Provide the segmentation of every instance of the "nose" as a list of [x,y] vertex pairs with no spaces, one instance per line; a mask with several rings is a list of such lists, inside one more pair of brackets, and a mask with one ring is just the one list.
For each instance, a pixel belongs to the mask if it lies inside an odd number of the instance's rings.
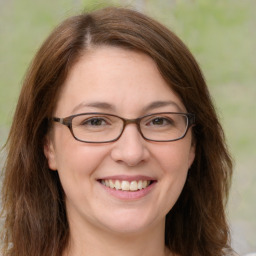
[[113,147],[111,152],[111,156],[114,161],[126,164],[128,166],[135,166],[145,161],[149,158],[149,152],[146,144],[149,143],[143,139],[136,126],[136,124],[128,124],[125,128],[122,135],[121,136],[115,143],[114,141]]

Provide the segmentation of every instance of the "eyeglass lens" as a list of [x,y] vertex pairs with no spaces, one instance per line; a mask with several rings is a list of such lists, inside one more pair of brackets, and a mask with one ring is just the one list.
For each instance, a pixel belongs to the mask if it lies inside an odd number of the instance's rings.
[[[108,114],[84,114],[72,117],[72,130],[74,135],[78,140],[90,142],[105,142],[112,141],[118,138],[121,134],[125,126],[125,119],[120,118],[120,117]],[[144,117],[138,119],[140,132],[142,133],[143,137],[149,140],[160,141],[169,141],[178,139],[181,137],[183,137],[187,130],[188,124],[188,118],[185,114],[175,113],[155,113],[157,114],[148,115]]]

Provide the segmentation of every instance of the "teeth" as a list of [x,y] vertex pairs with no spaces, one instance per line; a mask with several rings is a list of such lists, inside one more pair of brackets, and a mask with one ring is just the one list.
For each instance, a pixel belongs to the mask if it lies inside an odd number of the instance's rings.
[[121,184],[119,180],[116,180],[115,183],[115,188],[116,190],[120,190],[121,188]]
[[151,181],[144,180],[134,181],[128,182],[130,181],[124,181],[114,180],[116,181],[110,180],[101,180],[101,183],[104,185],[113,189],[125,191],[135,191],[139,190],[144,189],[149,186],[150,182]]
[[148,182],[147,181],[143,181],[142,184],[142,188],[146,188],[148,184]]
[[134,191],[138,190],[138,183],[136,181],[132,181],[129,185],[129,189],[132,191]]
[[128,181],[122,181],[121,184],[121,189],[126,191],[130,190],[130,185]]
[[140,180],[137,185],[137,188],[141,190],[142,188],[142,181]]
[[111,188],[115,188],[115,185],[113,181],[111,180],[109,180],[109,187]]

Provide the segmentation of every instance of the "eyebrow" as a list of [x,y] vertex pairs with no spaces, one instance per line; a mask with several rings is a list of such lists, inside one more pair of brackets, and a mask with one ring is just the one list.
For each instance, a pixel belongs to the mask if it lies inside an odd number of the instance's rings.
[[159,108],[169,106],[173,106],[180,112],[182,112],[182,109],[176,102],[172,101],[156,101],[149,104],[149,105],[143,108],[143,111],[147,112],[148,111]]
[[[116,109],[117,108],[113,105],[107,102],[91,102],[87,103],[83,102],[74,107],[75,108],[71,111],[74,113],[81,108],[86,107],[94,108],[98,109],[102,109],[110,111],[115,111]],[[184,111],[182,109],[176,102],[172,101],[155,101],[146,106],[142,109],[142,112],[146,112],[159,108],[169,106],[173,106],[180,112]]]
[[83,102],[81,103],[74,107],[75,108],[71,111],[74,113],[81,108],[86,107],[101,109],[112,111],[116,110],[115,109],[115,108],[112,104],[105,102],[93,102],[87,103]]

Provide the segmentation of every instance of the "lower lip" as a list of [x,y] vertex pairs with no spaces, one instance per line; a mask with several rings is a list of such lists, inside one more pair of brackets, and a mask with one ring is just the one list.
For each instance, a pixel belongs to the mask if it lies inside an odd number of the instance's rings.
[[126,191],[113,189],[104,185],[100,183],[101,186],[110,194],[115,197],[119,199],[126,200],[136,200],[144,197],[150,193],[151,191],[155,186],[156,182],[151,183],[149,186],[144,189],[143,189],[136,191]]

